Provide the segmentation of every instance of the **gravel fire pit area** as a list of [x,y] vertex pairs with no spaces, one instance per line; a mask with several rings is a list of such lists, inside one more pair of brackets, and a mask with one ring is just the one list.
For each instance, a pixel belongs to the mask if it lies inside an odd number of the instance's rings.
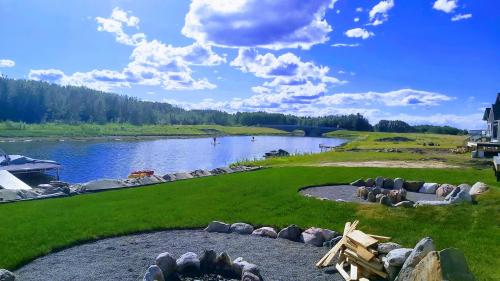
[[[212,250],[218,253],[225,252],[233,259],[240,257],[257,265],[264,280],[282,281],[305,280],[344,280],[332,267],[321,270],[316,268],[315,263],[330,249],[326,247],[317,247],[280,238],[274,239],[252,235],[243,235],[235,233],[213,233],[200,230],[173,230],[104,239],[94,242],[73,247],[39,258],[15,271],[16,280],[142,280],[146,269],[155,262],[155,258],[159,253],[168,252],[174,256],[179,257],[187,252],[193,252],[200,256],[206,250]],[[215,279],[200,279],[196,278],[191,280],[227,280],[214,278]]]

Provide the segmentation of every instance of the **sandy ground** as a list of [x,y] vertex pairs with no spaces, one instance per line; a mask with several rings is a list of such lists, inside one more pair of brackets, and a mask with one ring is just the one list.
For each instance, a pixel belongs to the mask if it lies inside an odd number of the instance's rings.
[[[364,200],[356,196],[357,187],[349,185],[337,185],[335,186],[320,186],[307,188],[300,191],[301,195],[307,195],[318,198],[324,198],[335,201],[335,200],[340,199],[345,201],[366,204],[374,204],[374,203]],[[415,202],[421,200],[443,200],[442,198],[438,198],[435,194],[428,194],[412,192],[407,192],[407,199]]]
[[320,163],[313,166],[321,166],[326,167],[330,166],[335,167],[370,167],[393,168],[459,168],[459,166],[447,164],[447,163],[436,161],[367,161],[361,162],[326,162]]
[[142,280],[144,273],[149,265],[153,264],[157,255],[163,252],[169,252],[177,257],[186,252],[191,251],[200,255],[206,250],[212,249],[218,253],[226,251],[232,259],[240,257],[259,266],[261,273],[265,280],[276,281],[339,281],[344,279],[331,267],[321,270],[316,268],[315,264],[329,249],[325,247],[316,247],[283,239],[274,239],[247,235],[231,234],[207,233],[201,230],[173,230],[142,234],[125,236],[100,240],[96,242],[77,246],[39,258],[16,271],[17,280],[74,280]]

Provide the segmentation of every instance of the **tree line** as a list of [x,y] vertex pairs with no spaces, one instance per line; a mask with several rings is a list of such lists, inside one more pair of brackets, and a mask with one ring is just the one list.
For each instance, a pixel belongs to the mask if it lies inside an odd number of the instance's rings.
[[112,123],[129,123],[135,125],[155,124],[172,125],[189,125],[206,124],[256,126],[263,125],[291,125],[333,127],[359,131],[370,131],[374,130],[400,132],[413,131],[445,133],[454,132],[451,127],[419,126],[408,128],[399,121],[382,121],[373,127],[365,117],[360,114],[340,115],[333,115],[318,117],[302,117],[284,114],[260,112],[239,112],[233,114],[215,110],[186,110],[167,103],[143,101],[133,97],[94,90],[85,87],[67,86],[62,86],[39,81],[15,79],[0,76],[0,121],[10,121],[32,123],[59,122],[72,124],[83,123],[95,123],[99,124]]

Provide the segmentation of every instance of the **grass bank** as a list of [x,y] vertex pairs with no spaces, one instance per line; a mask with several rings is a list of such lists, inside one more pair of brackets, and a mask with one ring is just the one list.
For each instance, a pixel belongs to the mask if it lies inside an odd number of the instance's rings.
[[[267,169],[260,171],[181,181],[140,188],[111,191],[65,198],[0,205],[0,216],[4,227],[0,227],[0,267],[13,269],[37,257],[57,249],[85,241],[137,232],[174,228],[204,227],[211,220],[221,220],[229,222],[243,221],[258,225],[270,225],[281,227],[294,223],[303,227],[316,226],[341,230],[345,222],[360,219],[360,229],[368,232],[395,237],[394,241],[411,248],[421,237],[432,236],[438,248],[455,247],[464,252],[472,270],[480,280],[496,280],[500,274],[498,259],[500,252],[500,209],[498,205],[500,193],[497,187],[479,198],[479,205],[458,205],[446,207],[427,207],[415,209],[398,209],[377,205],[362,205],[321,201],[300,196],[296,190],[304,186],[331,183],[345,183],[361,177],[398,177],[456,184],[464,182],[471,183],[480,180],[496,185],[490,170],[464,169],[407,169],[316,167],[288,167]],[[323,247],[317,251],[326,251]],[[310,261],[312,266],[317,261]]]
[[137,126],[129,124],[125,124],[111,123],[102,125],[94,124],[78,124],[74,125],[54,123],[38,124],[32,124],[4,122],[0,124],[0,138],[24,138],[28,137],[32,138],[43,137],[94,137],[117,136],[194,136],[217,135],[284,135],[289,133],[283,131],[269,128],[259,127],[231,126],[209,125],[147,125]]

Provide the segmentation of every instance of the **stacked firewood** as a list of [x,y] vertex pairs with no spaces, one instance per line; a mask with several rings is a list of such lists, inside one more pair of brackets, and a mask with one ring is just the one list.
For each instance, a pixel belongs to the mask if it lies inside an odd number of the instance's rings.
[[359,221],[346,222],[342,238],[316,265],[318,267],[324,267],[333,265],[335,257],[337,257],[335,266],[339,273],[343,276],[345,280],[360,280],[365,281],[376,278],[378,276],[386,279],[388,275],[384,270],[383,263],[377,251],[377,244],[388,241],[392,238],[381,236],[368,234],[356,229]]

